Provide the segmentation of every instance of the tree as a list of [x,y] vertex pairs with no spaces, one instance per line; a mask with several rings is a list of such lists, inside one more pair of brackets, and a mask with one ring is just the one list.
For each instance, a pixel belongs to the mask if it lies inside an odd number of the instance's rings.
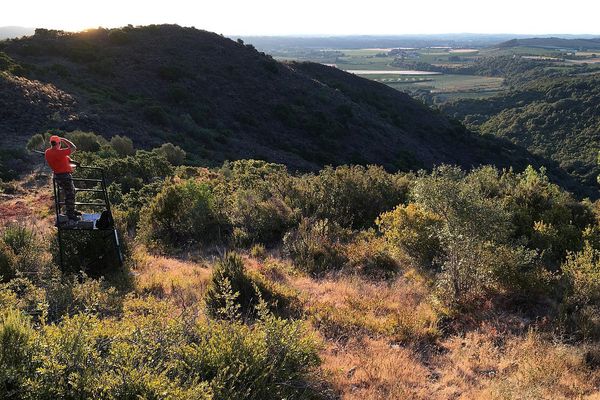
[[110,144],[119,156],[127,156],[135,154],[135,149],[134,149],[132,140],[129,137],[116,135],[111,138]]
[[441,245],[444,253],[440,283],[442,289],[446,290],[454,302],[465,299],[494,285],[495,273],[489,262],[495,247],[508,242],[511,230],[510,215],[502,206],[498,199],[487,197],[483,195],[477,182],[467,180],[464,172],[459,167],[442,166],[437,168],[429,175],[421,173],[416,182],[413,193],[415,201],[428,211],[440,217],[441,224],[435,233]]
[[30,138],[26,146],[27,150],[31,151],[38,150],[38,151],[43,149],[45,144],[45,140],[43,135],[41,134],[36,134]]
[[171,143],[165,143],[160,147],[153,150],[155,152],[164,156],[171,164],[176,165],[180,165],[184,162],[186,157],[186,153],[183,149],[178,146],[176,146]]

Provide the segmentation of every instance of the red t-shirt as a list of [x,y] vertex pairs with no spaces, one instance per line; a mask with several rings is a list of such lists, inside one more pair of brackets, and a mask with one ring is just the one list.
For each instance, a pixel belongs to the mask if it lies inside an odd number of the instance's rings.
[[68,173],[72,173],[73,169],[70,163],[71,161],[69,156],[71,153],[71,148],[61,149],[50,148],[45,151],[45,158],[55,174]]

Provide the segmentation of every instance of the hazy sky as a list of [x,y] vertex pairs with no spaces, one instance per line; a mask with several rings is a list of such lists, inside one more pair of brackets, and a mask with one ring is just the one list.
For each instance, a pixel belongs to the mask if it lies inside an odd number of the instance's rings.
[[188,1],[180,0],[158,1],[154,0],[138,1],[116,0],[3,0],[0,9],[0,26],[10,26],[43,27],[70,30],[78,30],[91,27],[115,27],[129,24],[138,25],[157,23],[175,23],[227,34],[251,35],[318,34],[398,34],[421,33],[511,33],[536,34],[553,33],[600,34],[600,0],[421,0],[405,1],[368,0],[360,1],[328,0],[305,0],[297,1],[275,0],[255,0]]

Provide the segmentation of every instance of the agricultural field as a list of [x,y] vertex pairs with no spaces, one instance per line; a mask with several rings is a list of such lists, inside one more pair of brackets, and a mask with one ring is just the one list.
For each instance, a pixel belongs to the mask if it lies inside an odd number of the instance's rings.
[[311,56],[304,53],[294,56],[293,52],[284,57],[277,57],[281,60],[314,61],[323,63],[387,85],[401,91],[410,92],[428,92],[444,99],[467,98],[487,98],[503,91],[503,79],[496,77],[486,77],[474,75],[445,74],[440,72],[405,70],[393,65],[399,57],[403,60],[416,63],[426,63],[438,66],[457,67],[466,63],[470,63],[480,54],[482,50],[467,48],[434,47],[430,48],[401,48],[396,50],[388,48],[344,49],[335,51],[325,50],[321,52],[313,51]]
[[388,74],[359,74],[358,75],[383,83],[401,91],[426,90],[433,94],[440,95],[445,99],[464,98],[483,98],[492,96],[504,90],[502,86],[503,82],[503,78],[471,75],[465,75],[434,73],[427,74],[409,75],[400,74],[396,75]]
[[[313,61],[332,66],[368,79],[383,83],[395,89],[429,99],[434,98],[436,103],[460,99],[484,99],[504,93],[512,83],[499,76],[484,76],[458,72],[463,68],[472,66],[478,60],[485,58],[512,56],[516,55],[527,60],[554,63],[546,68],[551,72],[562,70],[567,73],[570,68],[579,65],[600,66],[600,57],[593,51],[578,51],[537,46],[517,45],[519,46],[467,47],[433,46],[429,47],[364,48],[360,49],[288,49],[284,52],[280,51],[275,54],[277,60]],[[445,72],[433,72],[437,69]]]

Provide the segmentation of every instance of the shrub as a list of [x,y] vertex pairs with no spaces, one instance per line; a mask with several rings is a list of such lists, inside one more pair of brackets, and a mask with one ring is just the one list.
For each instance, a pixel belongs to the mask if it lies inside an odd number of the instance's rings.
[[418,267],[425,268],[430,268],[434,266],[434,262],[439,261],[442,254],[441,244],[436,232],[441,226],[441,218],[435,214],[426,210],[421,206],[412,203],[406,206],[400,205],[392,211],[381,214],[376,222],[385,239]]
[[293,191],[288,194],[292,206],[300,209],[306,218],[327,219],[338,224],[343,227],[364,228],[372,226],[375,220],[382,212],[390,210],[397,205],[405,201],[408,190],[408,179],[400,175],[393,175],[386,172],[381,167],[343,166],[335,168],[327,167],[315,175],[308,175],[295,179]]
[[442,273],[438,282],[445,300],[455,304],[472,299],[472,297],[484,294],[496,284],[494,274],[485,260],[496,244],[508,243],[510,234],[510,216],[502,207],[498,200],[487,196],[481,191],[477,182],[467,180],[463,171],[456,167],[443,166],[437,168],[429,175],[422,173],[415,183],[413,195],[416,202],[429,212],[440,217],[439,226],[435,233],[442,247],[443,255]]
[[347,260],[342,241],[347,234],[343,229],[333,223],[326,220],[313,221],[308,219],[303,219],[300,223],[298,227],[287,233],[284,238],[284,250],[298,268],[315,275],[320,275],[326,272],[341,269]]
[[261,312],[261,317],[252,327],[236,322],[185,321],[183,317],[173,317],[174,311],[170,305],[148,299],[128,299],[123,319],[100,319],[85,313],[64,318],[56,324],[44,325],[34,329],[26,317],[14,310],[4,310],[0,314],[0,388],[3,398],[52,399],[101,398],[110,400],[140,398],[185,400],[190,399],[208,400],[212,398],[227,399],[302,399],[318,397],[307,382],[319,362],[316,343],[299,322],[291,322],[277,318],[265,311]]
[[550,268],[557,269],[569,251],[580,251],[583,245],[582,232],[587,226],[595,223],[591,206],[575,201],[570,194],[556,185],[551,183],[544,170],[536,171],[530,166],[521,174],[516,175],[509,173],[505,173],[502,178],[506,185],[503,201],[506,209],[510,211],[515,229],[513,236],[517,238],[526,237],[528,247],[539,250],[542,254],[544,263]]
[[21,312],[13,309],[3,309],[0,313],[0,389],[1,397],[6,399],[15,398],[21,398],[20,388],[24,386],[29,378],[33,375],[33,365],[32,360],[34,343],[37,337],[36,333],[31,325],[30,319]]
[[587,244],[581,252],[568,254],[566,262],[562,265],[563,277],[567,285],[567,289],[563,303],[563,317],[568,327],[584,338],[597,339],[600,335],[600,319],[597,314],[600,310],[600,252]]
[[256,291],[251,281],[246,274],[243,259],[236,253],[227,253],[215,265],[211,279],[210,285],[205,294],[205,300],[208,313],[213,317],[232,320],[239,319],[242,315],[247,316],[251,313],[253,309],[258,303],[259,296]]
[[135,153],[132,140],[129,137],[116,135],[111,138],[110,143],[112,147],[117,153],[120,157],[134,155]]
[[275,312],[279,315],[293,316],[298,317],[300,309],[297,292],[288,287],[265,278],[261,273],[255,271],[249,272],[245,268],[243,259],[237,253],[226,253],[215,265],[209,286],[205,294],[205,303],[209,315],[215,318],[232,321],[249,320],[259,317],[261,307],[271,312]]
[[164,156],[171,164],[177,166],[182,164],[185,160],[186,156],[186,152],[178,146],[176,146],[171,143],[165,143],[160,147],[153,150],[155,152],[159,154]]
[[266,258],[267,254],[266,250],[264,245],[260,244],[256,244],[254,245],[253,245],[250,251],[251,256],[257,259],[263,260]]
[[[5,254],[4,259],[6,261],[12,260],[13,264],[12,268],[13,272],[12,277],[14,277],[17,273],[26,275],[33,279],[48,267],[50,260],[43,248],[44,240],[30,227],[26,224],[21,222],[19,223],[11,223],[2,228],[0,235],[0,243],[4,243],[10,251],[6,249],[0,251]],[[7,277],[12,275],[7,271]]]
[[91,132],[74,131],[66,134],[65,133],[65,137],[71,141],[77,146],[78,150],[82,151],[97,152],[100,148],[101,144],[99,143],[104,140],[104,139],[95,134]]
[[346,246],[346,253],[348,260],[348,268],[350,272],[354,272],[372,278],[392,278],[398,270],[399,265],[395,258],[390,254],[387,244],[383,238],[377,237],[371,232],[365,232]]
[[283,235],[295,223],[295,214],[284,201],[276,197],[270,197],[262,196],[257,190],[236,190],[229,198],[229,205],[227,214],[234,229],[234,241],[240,245],[247,245],[253,243],[271,244],[282,239]]
[[0,284],[0,306],[7,308],[13,308],[21,311],[32,317],[34,323],[45,322],[47,315],[46,292],[44,288],[36,286],[29,279],[17,277],[4,284]]
[[[138,150],[135,155],[117,158],[99,158],[94,156],[90,153],[83,153],[78,155],[79,160],[84,164],[101,168],[105,170],[106,178],[109,184],[114,183],[119,184],[123,194],[127,193],[132,189],[140,190],[147,184],[155,182],[173,174],[173,166],[168,162],[164,156],[153,152]],[[85,176],[85,171],[80,171],[80,175]]]
[[178,183],[172,183],[165,185],[161,191],[141,213],[140,222],[140,237],[148,244],[168,248],[178,247],[190,242],[207,243],[214,242],[222,238],[222,232],[226,227],[216,206],[216,202],[212,187],[206,183],[189,180]]
[[43,135],[41,134],[36,134],[31,137],[27,143],[26,148],[31,151],[36,150],[42,150],[45,146],[45,140]]
[[8,245],[1,241],[0,242],[0,282],[6,282],[10,280],[16,276],[17,268],[17,258],[12,249]]
[[273,399],[306,399],[319,397],[308,382],[311,373],[320,362],[314,339],[308,335],[300,322],[292,322],[275,317],[267,313],[251,328],[240,323],[229,323],[221,322],[198,326],[196,335],[200,340],[189,345],[182,346],[177,353],[181,360],[181,375],[197,380],[208,379],[216,399],[231,399],[235,398],[252,400]]

